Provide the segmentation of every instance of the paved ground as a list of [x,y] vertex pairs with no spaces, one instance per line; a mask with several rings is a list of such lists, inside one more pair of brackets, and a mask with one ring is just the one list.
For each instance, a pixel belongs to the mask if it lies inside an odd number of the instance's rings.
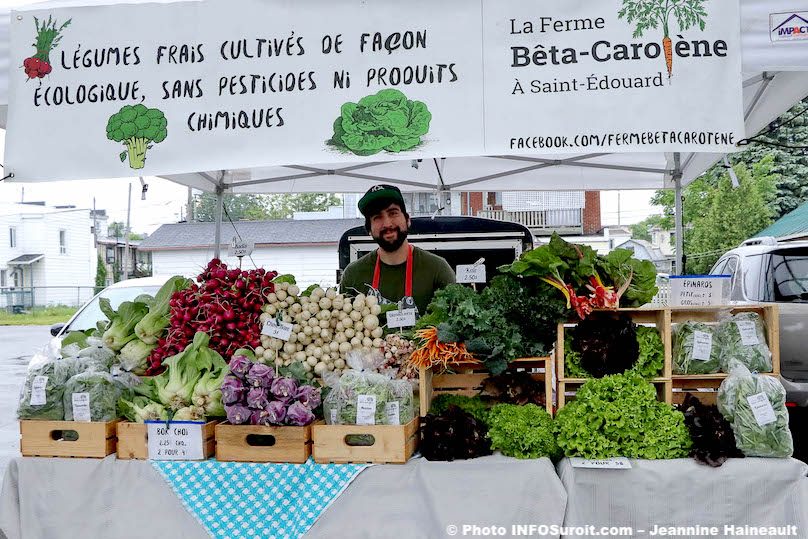
[[49,326],[0,326],[0,480],[4,474],[8,461],[15,456],[19,456],[19,434],[16,414],[19,392],[25,377],[26,367],[33,353],[44,346],[50,338]]

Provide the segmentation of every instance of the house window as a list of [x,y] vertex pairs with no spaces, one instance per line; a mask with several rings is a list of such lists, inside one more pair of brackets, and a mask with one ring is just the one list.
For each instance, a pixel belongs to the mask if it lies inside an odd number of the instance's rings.
[[114,264],[115,260],[115,248],[113,247],[107,247],[106,250],[106,263],[109,264]]
[[60,254],[67,254],[66,230],[60,230],[59,233],[59,242]]
[[10,226],[9,231],[9,244],[11,248],[16,248],[17,246],[17,241],[16,228]]
[[0,288],[6,287],[7,285],[7,270],[0,270]]

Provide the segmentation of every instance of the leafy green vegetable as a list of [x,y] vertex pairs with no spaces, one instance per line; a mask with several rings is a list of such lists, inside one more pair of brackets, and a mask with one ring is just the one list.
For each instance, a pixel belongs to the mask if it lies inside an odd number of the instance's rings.
[[682,413],[674,410],[671,406],[657,400],[655,387],[634,372],[588,380],[578,392],[575,399],[560,410],[556,416],[557,441],[566,456],[577,456],[593,459],[599,459],[623,456],[630,458],[661,459],[680,458],[687,456],[692,443]]
[[156,344],[147,344],[139,339],[134,339],[125,345],[120,351],[119,358],[121,366],[124,370],[132,372],[136,374],[144,374],[148,364],[148,358],[156,346]]
[[73,395],[77,393],[88,393],[91,421],[111,421],[117,418],[117,404],[122,394],[122,387],[115,382],[109,373],[90,370],[76,375],[69,379],[64,387],[64,401],[65,421],[74,421],[73,400]]
[[[674,335],[673,362],[673,373],[678,374],[710,374],[719,372],[720,366],[720,347],[715,335],[713,326],[699,322],[688,321],[679,325],[676,329]],[[712,340],[712,344],[708,360],[697,359],[694,356],[694,348],[697,332],[709,335]]]
[[364,97],[357,103],[349,102],[342,105],[340,115],[333,123],[334,133],[330,142],[341,150],[364,156],[378,153],[382,151],[397,152],[413,149],[421,143],[421,137],[427,134],[432,116],[425,104],[419,101],[411,101],[398,89],[384,89],[375,94]]
[[117,311],[111,319],[111,324],[102,337],[104,344],[113,351],[120,351],[124,345],[136,338],[134,331],[135,327],[148,312],[149,308],[145,303],[127,302],[122,303]]
[[222,401],[221,385],[229,371],[227,364],[221,356],[217,352],[206,347],[200,349],[199,354],[203,354],[209,357],[203,361],[210,363],[210,367],[204,372],[194,387],[191,399],[193,405],[201,407],[204,409],[206,417],[225,417],[225,410]]
[[[63,402],[65,377],[67,371],[57,369],[57,362],[50,361],[36,368],[30,369],[27,376],[22,390],[17,414],[19,419],[64,420],[64,406]],[[34,380],[42,376],[47,377],[44,388],[45,403],[40,405],[31,404]]]
[[[412,387],[409,381],[403,380],[392,380],[386,376],[377,373],[349,370],[342,374],[337,385],[328,394],[324,403],[325,418],[331,423],[331,418],[336,419],[335,424],[356,425],[357,421],[358,404],[360,396],[375,397],[376,404],[374,416],[374,424],[380,425],[391,424],[406,424],[414,418],[414,409]],[[387,414],[391,411],[387,405],[397,406],[399,412],[397,421]]]
[[62,339],[61,346],[63,355],[66,347],[72,344],[76,344],[82,349],[88,346],[87,341],[94,330],[90,330],[86,331],[71,331]]
[[629,282],[628,287],[622,295],[620,303],[622,307],[638,307],[650,302],[658,292],[656,284],[656,269],[653,263],[647,260],[639,260],[633,257],[633,251],[626,249],[614,249],[605,256],[599,257],[597,266],[609,279],[613,284],[614,288],[619,289]]
[[166,371],[154,378],[155,385],[159,402],[175,411],[191,405],[192,393],[204,370],[212,368],[212,356],[202,350],[209,352],[208,345],[210,338],[206,333],[197,332],[192,343],[182,352],[165,360]]
[[[720,413],[731,423],[735,436],[736,446],[748,457],[790,457],[793,453],[793,441],[789,426],[789,415],[785,405],[786,392],[779,380],[771,376],[753,374],[743,365],[735,363],[731,373],[721,384],[718,395],[718,406]],[[757,418],[753,409],[757,409],[759,415]]]
[[477,420],[484,424],[488,424],[488,417],[490,410],[490,406],[479,397],[470,397],[461,395],[449,394],[440,394],[433,398],[430,408],[429,413],[437,416],[443,414],[448,410],[450,406],[456,406],[461,409],[470,414]]
[[555,438],[553,423],[552,419],[545,409],[533,404],[523,405],[497,404],[491,410],[489,416],[489,429],[488,436],[491,440],[492,449],[501,451],[504,455],[522,459],[532,459],[544,457],[558,458],[561,452]]
[[293,274],[284,274],[283,275],[279,275],[272,280],[273,283],[281,283],[296,284],[296,280]]
[[164,420],[166,421],[170,418],[168,412],[164,406],[145,397],[137,396],[130,401],[124,398],[119,399],[118,404],[119,415],[131,422],[140,423],[147,421]]
[[736,360],[744,364],[750,371],[766,373],[772,372],[773,368],[771,352],[768,347],[762,319],[756,312],[741,312],[720,321],[716,334],[717,341],[720,347],[720,356],[721,368],[723,372],[730,372],[731,360]]
[[[639,348],[639,353],[637,361],[629,371],[638,373],[644,378],[649,379],[661,376],[664,365],[664,346],[657,328],[645,326],[636,326],[636,336]],[[567,328],[565,332],[564,373],[567,378],[591,378],[592,374],[581,367],[581,354],[572,346],[575,328]]]
[[170,301],[173,294],[190,286],[191,282],[190,280],[181,276],[173,276],[160,288],[150,305],[149,311],[135,326],[134,331],[138,338],[146,344],[151,345],[156,344],[158,339],[163,333],[170,323]]

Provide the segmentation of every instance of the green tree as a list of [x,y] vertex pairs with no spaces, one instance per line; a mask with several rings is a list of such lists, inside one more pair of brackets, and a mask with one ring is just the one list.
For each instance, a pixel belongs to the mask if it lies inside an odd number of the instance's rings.
[[649,241],[653,240],[649,229],[656,227],[666,230],[671,229],[667,225],[668,217],[661,215],[651,215],[642,221],[632,225],[630,227],[632,234],[632,238],[642,240]]
[[99,254],[97,257],[97,270],[95,282],[96,286],[95,290],[96,294],[106,287],[107,275],[107,269],[103,257]]
[[116,221],[114,221],[108,225],[108,229],[107,236],[111,238],[123,238],[125,233],[126,227],[124,223]]
[[[252,195],[225,195],[224,200],[229,216],[233,221],[242,220],[255,220],[284,219],[291,218],[294,211],[326,211],[328,207],[340,204],[340,199],[332,194],[312,193],[302,194]],[[216,195],[209,193],[205,193],[194,197],[194,214],[197,221],[215,221]]]
[[776,192],[777,175],[772,173],[773,157],[768,156],[750,168],[740,163],[733,167],[739,181],[739,187],[734,188],[727,172],[723,172],[718,178],[716,186],[706,192],[703,199],[698,199],[699,213],[694,216],[685,234],[686,272],[695,274],[706,273],[725,251],[732,249],[773,222],[773,214],[771,204]]

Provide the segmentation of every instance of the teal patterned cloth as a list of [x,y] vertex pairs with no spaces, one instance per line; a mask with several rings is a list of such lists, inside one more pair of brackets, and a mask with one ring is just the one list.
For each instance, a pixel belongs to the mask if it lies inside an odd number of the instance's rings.
[[364,464],[315,464],[311,459],[304,464],[268,464],[210,461],[151,461],[155,468],[169,484],[189,512],[198,520],[211,536],[217,539],[290,538],[301,538],[329,506],[368,465]]

